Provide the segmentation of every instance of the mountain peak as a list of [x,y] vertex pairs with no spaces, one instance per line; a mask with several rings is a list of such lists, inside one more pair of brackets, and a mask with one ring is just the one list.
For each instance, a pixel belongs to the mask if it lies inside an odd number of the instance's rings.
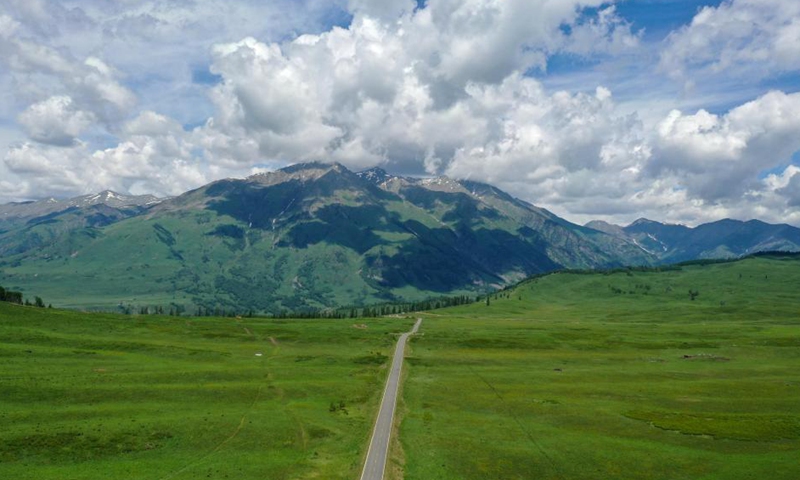
[[65,208],[72,207],[84,207],[96,205],[105,205],[116,208],[127,207],[139,207],[152,205],[163,200],[151,195],[143,195],[139,196],[125,195],[107,189],[96,194],[91,194],[73,198],[63,202],[58,202],[64,204]]
[[420,185],[421,185],[430,190],[450,192],[462,191],[467,193],[468,189],[458,181],[446,176],[438,176],[436,177],[425,178],[420,181]]
[[583,225],[588,228],[619,237],[624,237],[625,235],[623,228],[621,226],[604,221],[600,220],[594,220]]
[[628,224],[628,228],[637,226],[653,224],[658,224],[660,223],[643,217],[636,220],[629,225]]
[[619,225],[614,224],[601,220],[593,220],[588,222],[584,225],[584,226],[588,228],[592,228],[597,229],[597,227],[612,227],[621,228],[621,226]]
[[89,201],[97,203],[102,203],[111,200],[122,199],[125,197],[111,190],[105,190],[94,195],[89,196],[88,199]]
[[349,172],[349,170],[341,164],[337,162],[327,163],[329,162],[315,161],[307,162],[297,163],[280,169],[277,171],[291,174],[309,171],[317,171],[321,170],[328,171],[333,170],[339,172]]
[[111,190],[105,190],[96,194],[90,194],[63,200],[48,198],[36,201],[15,203],[0,205],[0,217],[7,219],[11,218],[30,219],[74,209],[96,208],[102,206],[109,207],[113,209],[140,210],[148,208],[165,200],[151,195],[145,195],[137,196],[120,194]]
[[379,167],[374,167],[369,169],[361,171],[356,173],[356,175],[363,179],[379,185],[395,177],[389,174],[383,169]]
[[263,186],[270,186],[293,180],[302,182],[315,181],[332,172],[342,175],[352,175],[354,174],[340,163],[328,163],[317,161],[312,162],[298,163],[277,170],[255,174],[247,178],[248,181],[257,183]]

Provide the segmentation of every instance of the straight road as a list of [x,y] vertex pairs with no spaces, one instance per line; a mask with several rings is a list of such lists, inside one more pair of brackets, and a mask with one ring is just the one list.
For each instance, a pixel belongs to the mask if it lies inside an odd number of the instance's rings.
[[360,480],[379,480],[383,479],[393,425],[393,419],[396,403],[405,346],[409,336],[416,333],[422,321],[420,317],[416,322],[411,331],[401,335],[398,341],[380,408],[376,421],[363,470]]

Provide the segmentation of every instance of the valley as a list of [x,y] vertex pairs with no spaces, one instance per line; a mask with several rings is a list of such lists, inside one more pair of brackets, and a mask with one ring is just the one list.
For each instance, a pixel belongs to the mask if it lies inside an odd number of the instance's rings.
[[796,460],[800,447],[800,375],[797,371],[800,264],[799,256],[772,254],[723,263],[708,262],[661,269],[622,269],[598,273],[565,272],[536,277],[473,304],[403,316],[368,319],[309,320],[94,314],[0,304],[0,378],[4,391],[0,404],[0,476],[11,478],[154,478],[158,479],[227,478],[358,478],[398,334],[409,331],[418,315],[424,319],[418,334],[409,339],[386,478],[425,479],[517,478],[794,479],[800,474]]
[[0,480],[800,480],[800,0],[469,0],[212,1],[1,0],[0,22]]

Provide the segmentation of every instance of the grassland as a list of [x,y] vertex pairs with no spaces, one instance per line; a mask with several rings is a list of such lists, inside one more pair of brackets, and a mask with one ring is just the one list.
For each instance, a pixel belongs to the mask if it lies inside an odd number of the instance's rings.
[[[659,272],[626,271],[609,274],[558,273],[533,280],[489,298],[491,302],[427,312],[420,333],[409,345],[391,474],[410,480],[459,479],[800,479],[800,258],[766,257]],[[0,305],[0,478],[49,479],[355,479],[358,475],[385,377],[385,367],[398,333],[409,329],[414,319],[302,320],[236,319],[104,315]]]
[[[734,263],[684,267],[679,271],[582,275],[557,274],[534,280],[491,299],[490,303],[427,313],[421,333],[411,341],[403,403],[399,445],[394,454],[394,464],[403,463],[407,480],[508,478],[512,479],[800,479],[800,261],[796,258],[753,258]],[[688,294],[690,290],[700,293],[693,301]]]
[[346,321],[275,321],[260,319],[129,317],[19,307],[0,303],[0,479],[182,479],[215,478],[256,479],[357,478],[381,390],[387,358],[396,340],[394,333],[408,330],[413,322],[405,319],[358,320],[359,328]]

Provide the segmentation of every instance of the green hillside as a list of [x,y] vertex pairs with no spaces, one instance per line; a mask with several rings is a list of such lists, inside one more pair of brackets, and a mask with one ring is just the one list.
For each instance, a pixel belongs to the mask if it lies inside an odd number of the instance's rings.
[[800,330],[800,256],[772,256],[719,264],[687,266],[670,271],[579,275],[564,273],[529,281],[482,304],[437,311],[424,316],[423,335],[412,339],[405,390],[398,462],[405,462],[406,479],[450,478],[467,479],[503,478],[580,479],[614,478],[657,479],[794,479],[800,477]]

